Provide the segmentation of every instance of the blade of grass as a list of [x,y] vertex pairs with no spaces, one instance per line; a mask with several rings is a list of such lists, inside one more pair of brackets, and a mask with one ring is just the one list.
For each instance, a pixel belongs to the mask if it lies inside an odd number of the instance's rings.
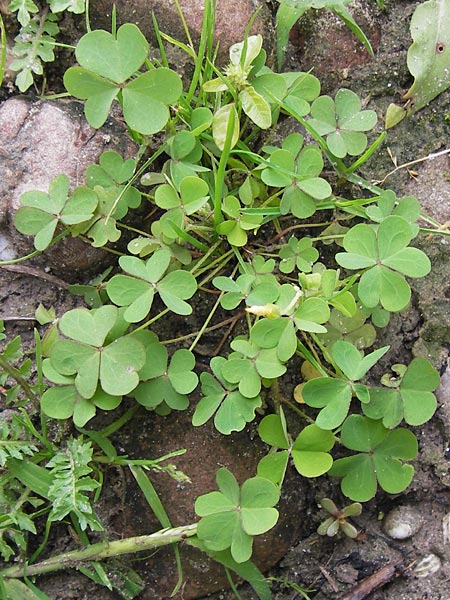
[[[163,527],[170,528],[173,526],[152,483],[143,469],[138,466],[130,465],[130,470],[141,490],[148,504]],[[180,555],[178,546],[176,544],[172,544],[175,555],[178,575],[178,581],[171,595],[172,598],[179,590],[182,584],[183,575]]]

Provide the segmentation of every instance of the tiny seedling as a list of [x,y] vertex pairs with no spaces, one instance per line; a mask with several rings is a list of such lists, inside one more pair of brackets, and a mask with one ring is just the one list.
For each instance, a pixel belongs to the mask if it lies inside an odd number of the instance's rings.
[[348,517],[359,516],[362,511],[362,505],[359,503],[353,503],[340,510],[330,498],[324,498],[320,500],[319,505],[331,515],[318,526],[317,533],[320,535],[326,535],[330,537],[336,536],[338,532],[341,531],[349,538],[358,538],[358,531],[353,524],[348,521]]

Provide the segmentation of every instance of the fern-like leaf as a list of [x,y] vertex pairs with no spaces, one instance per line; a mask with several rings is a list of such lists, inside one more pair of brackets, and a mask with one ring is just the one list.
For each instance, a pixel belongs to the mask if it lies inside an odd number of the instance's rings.
[[31,0],[12,0],[8,6],[8,10],[12,12],[17,12],[17,18],[20,24],[24,27],[28,25],[31,19],[31,13],[33,14],[39,12],[38,6]]
[[93,469],[89,464],[92,460],[92,444],[81,437],[76,439],[69,439],[66,450],[58,452],[47,464],[47,468],[51,468],[51,473],[54,479],[49,489],[49,498],[52,503],[52,509],[49,516],[50,521],[59,521],[71,513],[76,517],[82,530],[88,527],[92,530],[101,531],[103,528],[91,505],[90,499],[85,492],[91,492],[100,487],[99,483],[89,476]]
[[0,467],[5,466],[6,462],[9,458],[14,458],[23,460],[25,456],[32,456],[38,449],[34,441],[28,440],[22,424],[15,414],[10,423],[5,419],[0,419]]
[[18,73],[15,82],[21,92],[26,91],[33,83],[34,79],[34,75],[42,75],[43,71],[43,67],[42,62],[52,62],[54,59],[53,47],[55,42],[55,37],[59,32],[59,28],[56,22],[57,17],[50,13],[38,18],[38,16],[31,18],[27,25],[22,28],[15,40],[15,44],[12,51],[14,55],[19,57],[11,63],[10,68]]
[[85,12],[85,0],[48,0],[50,8],[53,13],[57,13],[66,10],[69,12],[72,12],[76,14],[81,14]]
[[30,495],[20,482],[7,473],[0,478],[0,554],[6,562],[19,553],[25,554],[27,546],[27,537],[26,532],[36,534],[36,529],[33,519],[33,514],[30,515],[25,512],[25,503],[33,509],[43,505],[42,499]]

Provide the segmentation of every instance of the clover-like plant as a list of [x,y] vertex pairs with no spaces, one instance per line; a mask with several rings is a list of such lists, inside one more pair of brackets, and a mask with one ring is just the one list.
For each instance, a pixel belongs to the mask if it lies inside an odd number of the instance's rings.
[[347,155],[356,156],[363,153],[367,145],[367,137],[363,132],[373,129],[377,121],[377,114],[372,110],[361,110],[361,101],[355,93],[347,89],[340,89],[337,93],[334,101],[330,96],[321,96],[314,101],[311,107],[311,118],[308,122],[320,136],[326,136],[326,142],[331,153],[339,158],[343,158]]
[[[266,65],[261,36],[250,36],[231,47],[229,67],[222,74],[216,67],[211,35],[214,1],[205,2],[203,36],[197,50],[156,30],[161,62],[148,59],[148,43],[135,25],[126,24],[111,33],[93,30],[81,38],[75,53],[80,66],[71,67],[64,78],[68,91],[85,100],[87,120],[96,128],[104,123],[115,100],[119,103],[133,140],[142,143],[134,159],[107,150],[86,172],[86,184],[69,193],[68,179],[61,175],[52,182],[49,193],[27,192],[15,220],[20,230],[35,236],[39,251],[55,241],[56,234],[89,237],[94,245],[120,255],[114,268],[86,285],[70,288],[84,296],[92,310],[77,308],[61,316],[38,309],[38,322],[51,324],[42,341],[36,333],[36,382],[28,383],[32,361],[21,362],[20,340],[9,342],[0,357],[0,385],[6,388],[6,402],[34,411],[20,421],[22,428],[0,427],[0,457],[7,472],[0,475],[0,498],[7,498],[7,519],[0,519],[0,553],[11,558],[14,543],[23,551],[26,531],[34,532],[33,516],[48,513],[57,520],[70,516],[84,526],[91,514],[89,494],[99,492],[90,463],[130,465],[137,482],[165,528],[171,526],[149,481],[129,457],[119,457],[108,436],[143,407],[156,418],[187,407],[200,378],[201,396],[195,406],[192,422],[197,428],[211,419],[224,436],[244,429],[262,406],[270,413],[259,424],[259,437],[272,448],[259,464],[257,474],[240,485],[226,468],[216,473],[219,490],[199,497],[195,506],[200,522],[133,541],[131,547],[141,550],[185,539],[251,582],[261,600],[271,598],[259,572],[249,561],[254,536],[273,527],[279,515],[275,508],[290,460],[300,476],[311,478],[326,474],[341,478],[342,493],[359,502],[373,498],[378,485],[389,493],[400,493],[411,481],[417,442],[411,430],[395,429],[403,418],[409,425],[422,424],[434,414],[437,374],[423,358],[396,369],[399,378],[382,378],[382,387],[367,384],[364,377],[389,348],[372,349],[376,326],[386,326],[390,312],[403,310],[411,296],[405,277],[420,277],[428,272],[431,266],[423,251],[408,247],[418,233],[419,206],[417,200],[380,189],[354,172],[376,149],[382,137],[348,168],[341,159],[362,153],[377,117],[349,90],[340,90],[334,99],[320,95],[320,83],[311,73],[275,73]],[[99,447],[67,445],[49,470],[58,441],[48,439],[45,418],[70,419],[81,429],[98,411],[115,409],[125,395],[137,401],[101,433],[90,427],[83,432]],[[198,289],[217,298],[197,332],[187,331],[177,340],[160,340],[152,330],[153,324],[188,315],[199,305],[187,303]],[[198,378],[194,351],[203,334],[227,323],[238,330],[227,356],[214,356]],[[164,42],[173,43],[195,61],[189,90],[184,94],[179,76],[170,70]],[[275,148],[264,130],[274,126],[282,113],[292,116],[309,135],[308,145],[300,132],[287,135]],[[322,501],[331,518],[319,530],[330,535],[340,527],[349,535],[356,534],[345,518],[359,509],[359,505],[339,511],[332,502]],[[289,19],[310,7],[342,7],[348,0],[282,0],[279,15]],[[279,380],[287,376],[301,380],[295,364],[301,359],[304,384],[295,388],[294,396],[303,410],[280,393]],[[15,598],[11,572],[21,578],[24,569],[16,565],[0,574],[8,595]],[[150,217],[122,223],[129,210],[138,208],[144,196]],[[47,0],[52,8],[76,9],[78,0]],[[236,312],[219,325],[212,320],[218,308]],[[102,542],[71,554],[79,564]],[[352,454],[333,461],[334,443],[339,443]],[[356,197],[344,198],[345,180],[360,188]],[[340,269],[328,264],[334,244],[345,248],[335,256]],[[339,186],[333,189],[323,159],[338,176]],[[96,578],[104,583],[112,580],[96,561]],[[34,3],[13,3],[24,18]],[[138,235],[114,247],[124,229]],[[41,566],[29,563],[27,575],[39,574]],[[9,522],[12,543],[1,543]],[[77,471],[69,465],[79,455],[83,468]],[[289,434],[283,406],[294,409],[289,417]],[[151,144],[144,136],[164,130]],[[40,509],[27,488],[44,500]],[[146,195],[139,192],[138,184],[151,188]],[[108,552],[126,541],[108,543]],[[179,345],[193,336],[189,350]],[[56,483],[49,495],[53,467]],[[294,422],[295,412],[307,423]],[[139,458],[148,467],[156,462]],[[53,564],[67,564],[67,556]]]
[[171,254],[166,248],[160,248],[145,262],[136,257],[124,256],[120,257],[119,262],[121,267],[128,275],[117,274],[107,283],[107,293],[111,300],[119,306],[127,307],[124,313],[124,318],[130,323],[136,323],[145,318],[150,310],[156,291],[167,307],[177,314],[186,315],[192,313],[192,308],[185,300],[191,298],[197,289],[196,281],[192,274],[186,271],[180,270],[171,271],[165,275],[171,262]]
[[327,346],[331,346],[338,340],[348,341],[360,350],[371,347],[376,339],[376,331],[374,327],[371,323],[367,323],[367,319],[369,311],[363,307],[359,305],[351,316],[345,315],[340,311],[334,308],[331,312],[330,318],[327,324],[327,333],[319,334],[319,339]]
[[377,361],[389,350],[389,346],[385,346],[364,356],[350,343],[345,341],[336,341],[332,347],[331,354],[336,366],[342,373],[342,377],[321,377],[307,381],[302,390],[303,400],[310,406],[322,409],[316,419],[316,424],[323,429],[334,429],[342,423],[347,415],[353,394],[364,404],[369,402],[369,388],[365,385],[358,382]]
[[298,133],[293,133],[285,138],[281,148],[272,149],[261,173],[261,178],[264,183],[272,187],[284,188],[280,204],[280,209],[283,215],[290,213],[299,218],[307,218],[315,213],[317,200],[323,200],[331,195],[332,190],[328,182],[319,176],[323,169],[323,160],[320,150],[315,146],[310,145],[303,147],[304,137]]
[[276,379],[281,376],[286,372],[286,367],[278,358],[276,348],[260,348],[254,343],[246,339],[240,338],[235,338],[231,343],[231,347],[234,351],[223,365],[221,371],[226,380],[234,384],[238,384],[239,393],[248,398],[252,398],[258,395],[261,390],[261,379]]
[[98,203],[98,199],[95,192],[84,186],[78,186],[69,197],[69,178],[65,175],[57,175],[51,182],[48,193],[32,190],[21,195],[21,206],[16,213],[14,222],[17,229],[22,233],[35,236],[34,241],[35,248],[42,251],[50,245],[59,224],[68,227],[82,223],[92,218]]
[[255,274],[246,273],[238,276],[235,281],[229,277],[219,276],[213,279],[214,286],[225,292],[220,300],[221,306],[227,310],[231,310],[235,308],[245,299],[247,306],[258,305],[265,305],[273,302],[277,300],[279,293],[279,285],[270,279],[259,277]]
[[226,236],[230,244],[239,247],[246,245],[248,240],[248,231],[252,230],[257,231],[263,220],[263,216],[247,213],[246,209],[242,209],[239,200],[234,196],[227,196],[224,200],[222,210],[223,214],[229,217],[217,225],[216,230],[218,234]]
[[321,429],[314,424],[308,425],[300,432],[296,439],[292,440],[287,431],[287,426],[284,414],[281,408],[280,414],[267,415],[261,422],[258,428],[259,435],[263,441],[277,449],[275,453],[269,453],[258,463],[258,475],[268,478],[278,485],[282,484],[290,456],[292,458],[294,465],[299,474],[305,477],[317,477],[329,471],[333,463],[333,459],[329,452],[333,447],[335,442],[333,434],[329,431]]
[[397,373],[398,377],[383,376],[381,381],[386,387],[370,388],[370,400],[368,404],[363,406],[364,414],[373,419],[381,419],[385,427],[392,429],[398,425],[403,419],[410,425],[417,426],[423,424],[431,418],[436,410],[437,402],[433,391],[438,387],[440,380],[438,372],[432,367],[428,361],[422,358],[415,358],[408,366],[402,365],[393,365],[392,370]]
[[246,480],[240,488],[234,476],[226,468],[220,468],[215,476],[220,491],[215,491],[198,497],[195,503],[196,514],[201,517],[197,529],[197,535],[210,550],[218,551],[230,548],[233,559],[239,563],[249,560],[252,552],[253,536],[264,533],[273,527],[278,519],[278,511],[274,507],[279,501],[279,488],[270,480],[257,476]]
[[350,415],[343,424],[341,432],[341,441],[344,446],[359,453],[348,457],[335,460],[329,472],[330,475],[342,478],[341,489],[344,495],[356,501],[363,502],[367,501],[374,497],[377,489],[377,484],[388,493],[394,494],[402,492],[411,482],[414,472],[414,466],[404,463],[414,459],[417,454],[418,448],[417,440],[412,432],[406,429],[401,429],[390,430],[384,427],[380,420],[373,420],[360,415]]
[[258,391],[254,397],[246,397],[239,391],[237,383],[232,383],[223,376],[222,369],[228,363],[224,357],[213,357],[210,362],[212,373],[204,372],[200,375],[201,389],[203,396],[196,406],[192,421],[193,426],[201,426],[214,415],[214,425],[219,432],[228,435],[233,431],[241,431],[247,423],[254,419],[256,409],[262,405],[262,400]]
[[398,198],[393,190],[384,190],[376,205],[370,205],[365,210],[367,216],[375,223],[380,223],[389,216],[393,215],[401,217],[407,221],[411,226],[413,239],[418,234],[419,228],[417,221],[420,215],[420,203],[415,197],[409,196]]
[[305,298],[299,287],[284,283],[280,288],[279,296],[275,303],[265,306],[248,307],[248,312],[262,316],[252,327],[250,334],[250,340],[262,348],[276,348],[278,358],[282,361],[286,361],[293,356],[297,348],[297,330],[318,333],[322,333],[327,330],[321,325],[329,319],[330,313],[328,304],[323,298],[317,297]]
[[198,383],[198,376],[192,370],[195,366],[195,358],[192,352],[186,349],[177,349],[169,361],[167,349],[158,340],[155,335],[148,332],[144,332],[150,334],[145,338],[146,354],[146,361],[139,373],[141,381],[131,394],[140,404],[149,409],[161,409],[166,406],[175,410],[184,410],[189,404],[187,395],[195,389]]
[[399,216],[392,215],[384,219],[376,231],[369,225],[361,223],[351,228],[344,237],[343,243],[346,252],[336,253],[336,262],[347,269],[364,270],[358,284],[358,295],[363,304],[370,308],[374,308],[380,303],[382,307],[391,312],[402,311],[410,301],[411,290],[403,275],[414,278],[421,277],[429,273],[431,266],[429,259],[424,252],[416,248],[408,247],[413,237],[411,226],[406,220]]
[[180,77],[168,68],[154,68],[144,73],[135,74],[140,70],[148,56],[149,46],[147,41],[136,25],[128,23],[121,26],[115,34],[100,30],[90,31],[81,38],[77,45],[75,53],[80,66],[70,67],[64,75],[64,84],[71,95],[85,100],[85,115],[90,125],[97,128],[102,126],[106,120],[113,100],[117,99],[121,105],[126,123],[133,130],[145,135],[156,133],[165,126],[170,116],[168,106],[177,102],[182,90]]
[[82,428],[88,421],[94,417],[98,407],[102,410],[114,410],[120,403],[123,397],[107,393],[98,385],[93,395],[89,398],[85,398],[79,391],[75,383],[76,375],[63,375],[53,367],[50,359],[43,360],[43,372],[47,380],[55,384],[44,392],[41,399],[41,408],[45,415],[54,419],[67,419],[72,418],[75,425]]
[[59,329],[67,339],[58,340],[51,348],[50,355],[51,367],[62,376],[75,376],[74,384],[79,394],[86,399],[94,398],[99,383],[103,391],[112,396],[128,394],[136,387],[139,381],[138,371],[145,365],[145,351],[142,343],[130,336],[114,337],[114,329],[119,318],[119,309],[111,305],[106,305],[96,309],[88,310],[83,308],[70,310],[63,315],[59,322]]
[[282,273],[291,273],[296,268],[305,273],[311,272],[313,263],[319,258],[319,252],[312,246],[312,242],[310,238],[304,237],[299,240],[294,236],[289,239],[287,244],[280,251],[279,255],[281,259],[279,267]]

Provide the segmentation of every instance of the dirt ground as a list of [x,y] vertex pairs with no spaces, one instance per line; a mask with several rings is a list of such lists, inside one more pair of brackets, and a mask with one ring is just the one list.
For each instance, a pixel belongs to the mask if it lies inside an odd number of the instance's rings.
[[[450,600],[450,369],[447,371],[450,346],[450,239],[436,236],[431,239],[423,236],[417,244],[429,254],[434,272],[425,280],[412,283],[413,299],[411,307],[392,321],[379,335],[384,344],[391,344],[391,349],[377,375],[382,375],[382,367],[393,362],[409,362],[413,356],[427,356],[442,375],[442,384],[438,391],[439,410],[430,422],[414,430],[419,440],[419,455],[414,464],[416,472],[412,485],[402,494],[394,496],[379,492],[374,500],[365,504],[362,515],[351,520],[361,533],[357,541],[341,535],[331,538],[319,536],[315,531],[325,516],[318,505],[320,498],[330,497],[341,507],[349,503],[341,494],[337,482],[324,477],[316,481],[298,484],[302,494],[290,496],[287,508],[293,521],[300,524],[298,538],[280,561],[266,573],[273,578],[273,600],[295,600],[306,596],[294,586],[299,586],[316,600],[354,600],[365,597],[374,600]],[[387,12],[370,9],[370,24],[379,34],[375,59],[346,67],[345,78],[337,65],[324,84],[329,92],[342,84],[368,98],[368,106],[382,115],[393,98],[393,90],[405,89],[411,84],[405,65],[407,48],[409,44],[408,23],[416,2],[400,0],[387,2]],[[57,273],[60,283],[56,282],[41,260],[31,266],[32,272],[22,268],[0,269],[0,318],[5,319],[7,336],[22,334],[25,344],[32,344],[33,314],[39,303],[54,307],[58,314],[81,304],[80,298],[71,296],[64,287],[64,274]],[[387,148],[400,164],[450,146],[450,95],[448,91],[431,105],[392,131],[377,157],[365,169],[365,176],[372,180],[382,179],[393,167]],[[398,195],[413,194],[421,201],[424,210],[443,223],[450,219],[450,163],[447,155],[436,161],[425,161],[415,166],[413,175],[404,168],[388,181]],[[86,599],[113,600],[119,596],[96,586],[81,575],[72,572],[40,578],[39,583],[52,600]],[[124,499],[124,489],[117,491],[123,483],[117,474],[114,491],[100,508],[113,530],[123,525],[117,506],[118,498]],[[285,64],[293,68],[306,68],[304,56],[304,37],[298,33],[292,37]],[[405,527],[412,523],[413,534],[405,539],[394,539],[387,531],[386,520],[394,509],[402,511],[396,522]],[[49,554],[72,546],[66,527],[59,526],[49,541]],[[318,26],[308,20],[312,38],[318,45],[336,25],[333,19]],[[202,352],[206,354],[220,342],[223,331],[202,340]],[[187,323],[175,320],[173,332],[163,331],[166,339],[184,331]],[[386,577],[389,581],[377,591],[374,576],[385,576],[388,564],[393,570]],[[256,594],[244,584],[238,591],[243,600],[253,600]],[[231,600],[236,597],[228,590],[209,596],[215,600]],[[366,596],[359,595],[358,587],[367,577]],[[286,393],[292,393],[293,382],[286,380]],[[114,443],[124,444],[124,438],[118,436]],[[322,38],[318,38],[317,27],[322,27]],[[149,593],[141,597],[151,600]],[[165,596],[152,596],[164,600]]]

